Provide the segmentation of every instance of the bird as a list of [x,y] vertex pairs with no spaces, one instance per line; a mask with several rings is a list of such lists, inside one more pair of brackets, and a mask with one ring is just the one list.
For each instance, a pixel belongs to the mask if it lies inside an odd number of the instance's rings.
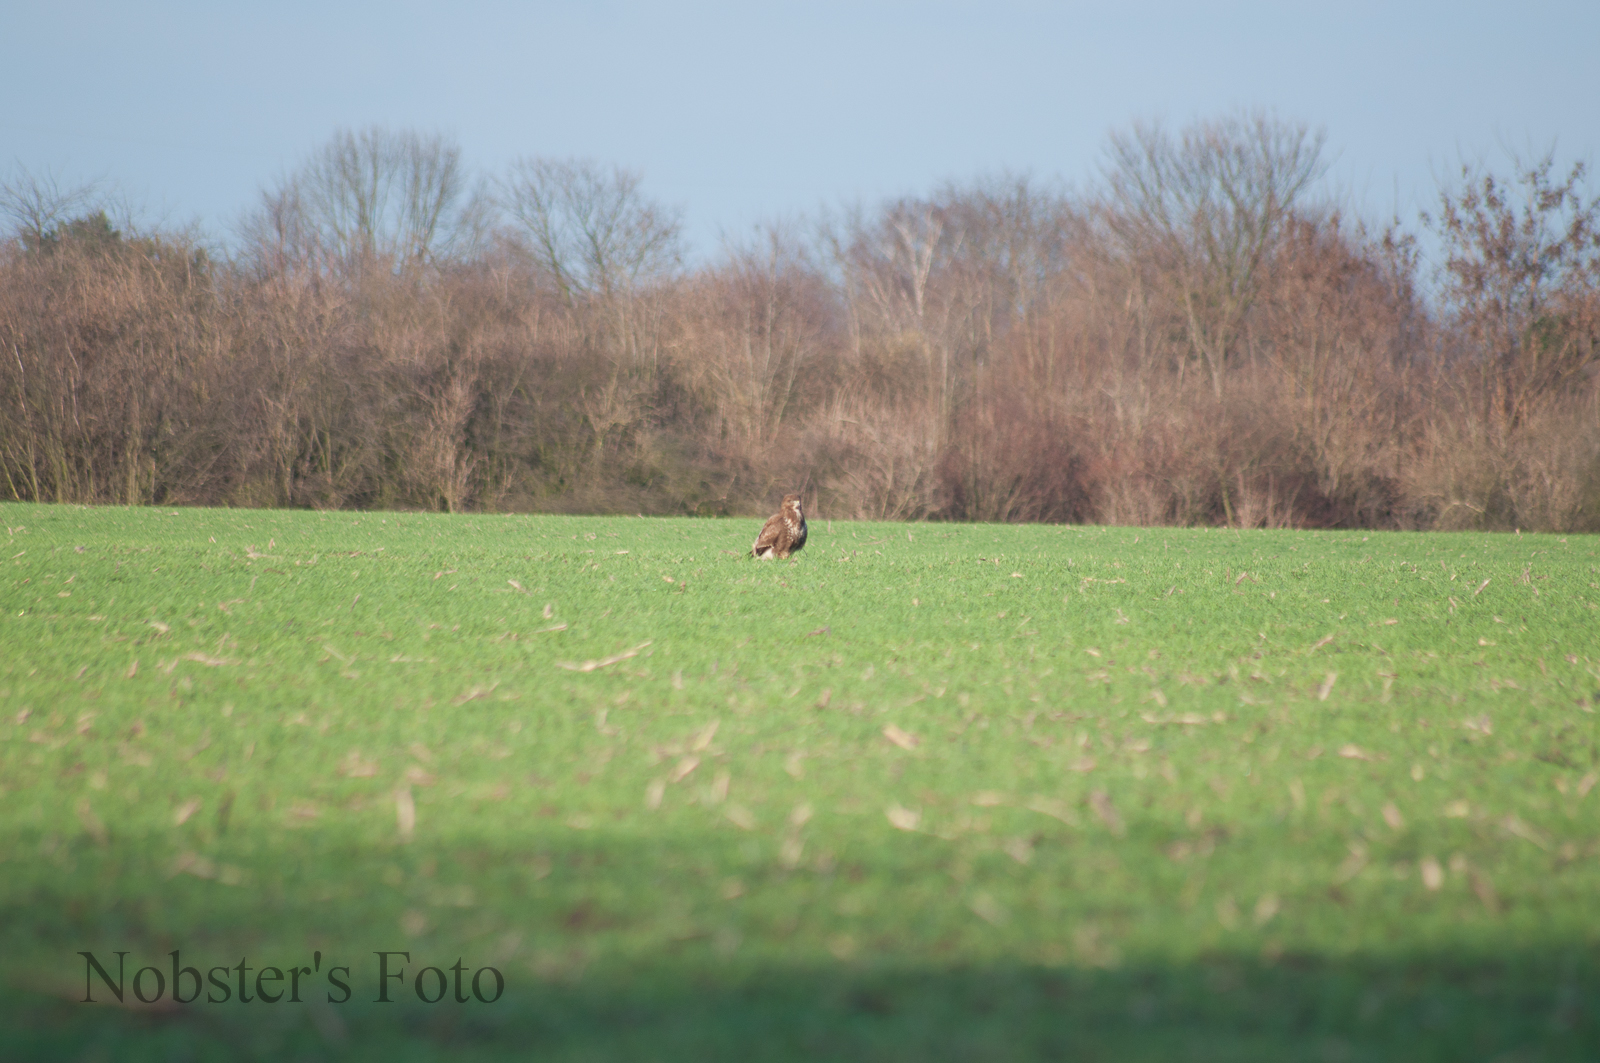
[[785,559],[805,546],[807,529],[799,494],[789,494],[784,497],[780,511],[767,519],[752,546],[752,555],[758,559],[778,558]]

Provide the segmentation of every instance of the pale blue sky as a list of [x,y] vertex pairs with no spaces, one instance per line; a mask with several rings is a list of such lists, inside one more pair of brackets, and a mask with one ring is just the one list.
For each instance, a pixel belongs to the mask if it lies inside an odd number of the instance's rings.
[[642,170],[649,194],[683,209],[688,240],[700,256],[759,220],[815,212],[820,206],[928,192],[943,182],[1012,170],[1081,185],[1093,180],[1108,132],[1152,116],[1174,122],[1260,106],[1327,130],[1331,188],[1369,216],[1398,209],[1409,218],[1434,199],[1436,179],[1469,157],[1503,165],[1506,148],[1591,160],[1600,144],[1600,2],[1099,3],[633,3],[344,3],[8,2],[0,74],[0,166],[110,179],[152,220],[200,223],[220,238],[268,183],[342,126],[380,124],[453,134],[473,167],[492,174],[518,155],[585,156]]

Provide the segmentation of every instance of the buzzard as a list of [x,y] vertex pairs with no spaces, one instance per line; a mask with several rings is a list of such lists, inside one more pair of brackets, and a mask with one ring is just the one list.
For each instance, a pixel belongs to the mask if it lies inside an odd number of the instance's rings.
[[783,560],[804,546],[807,538],[807,529],[799,494],[788,494],[784,498],[779,512],[766,520],[752,547],[752,555],[758,559],[778,558]]

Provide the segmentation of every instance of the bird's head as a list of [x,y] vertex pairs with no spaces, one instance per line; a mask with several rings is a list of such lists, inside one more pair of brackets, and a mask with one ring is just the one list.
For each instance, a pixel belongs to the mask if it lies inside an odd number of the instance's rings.
[[801,498],[800,494],[789,494],[784,497],[782,504],[782,508],[786,510],[791,511],[796,515],[801,515],[802,511]]

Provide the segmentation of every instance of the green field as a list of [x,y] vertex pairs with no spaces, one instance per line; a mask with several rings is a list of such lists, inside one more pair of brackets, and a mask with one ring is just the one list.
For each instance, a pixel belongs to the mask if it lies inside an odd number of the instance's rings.
[[[811,544],[788,564],[745,557],[759,521],[9,507],[0,656],[0,1059],[662,1059],[1530,1060],[1600,1058],[1600,539],[1577,537],[812,522]],[[133,975],[149,965],[171,978],[171,954],[230,986],[228,1002],[176,1005]],[[301,969],[300,1001],[239,1003],[265,968]],[[490,966],[505,980],[501,998],[481,1004],[466,983]],[[88,969],[84,951],[123,975],[123,1003]],[[391,1003],[378,1003],[378,951],[392,956]],[[349,1002],[329,1002],[333,967],[348,968]]]

